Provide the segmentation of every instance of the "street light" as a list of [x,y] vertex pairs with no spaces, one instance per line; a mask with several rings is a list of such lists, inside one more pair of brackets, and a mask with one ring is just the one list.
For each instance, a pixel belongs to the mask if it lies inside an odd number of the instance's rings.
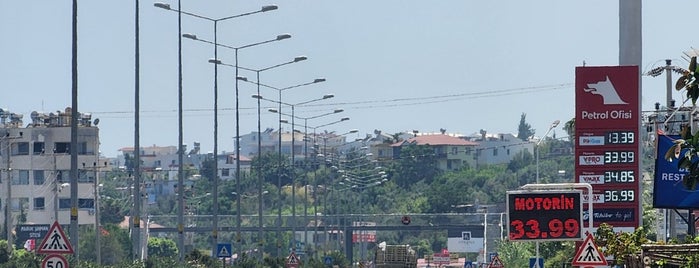
[[[256,74],[257,81],[260,81],[260,74],[261,72],[306,60],[307,56],[296,56],[293,60],[282,63],[259,69],[254,69],[222,63],[220,60],[214,59],[209,60],[210,63],[219,64],[241,69],[255,72]],[[263,233],[262,210],[263,202],[260,197],[258,207],[258,224],[259,228],[258,235],[259,239],[258,243],[260,250],[260,261],[262,261],[263,255]],[[258,143],[257,146],[258,152],[257,150],[258,160],[262,153],[261,150],[261,109],[260,100],[258,97],[257,102],[257,139]],[[258,196],[263,194],[262,190],[263,180],[261,173],[262,173],[262,166],[258,163],[257,177],[258,175]],[[260,95],[260,84],[256,82],[257,88],[257,95]],[[237,80],[247,81],[247,77],[236,77]]]
[[[293,114],[294,109],[294,105],[290,105],[292,108],[292,114],[288,114],[280,112],[274,108],[267,110],[274,113],[279,113],[283,115],[291,117],[293,121],[293,119],[300,119],[304,120],[304,160],[307,161],[308,153],[307,143],[308,141],[308,127],[307,123],[309,119],[314,119],[343,112],[343,109],[334,109],[333,111],[308,117],[300,117]],[[304,221],[308,223],[307,206],[307,202],[304,202]],[[307,244],[307,224],[304,224],[304,244]],[[306,186],[304,186],[304,200],[308,201],[308,191]],[[329,98],[334,97],[334,95],[329,94],[322,97],[324,98],[317,99],[312,101],[322,100]],[[294,156],[293,149],[294,146],[293,142],[295,139],[295,135],[292,131],[292,160]],[[316,213],[316,230],[317,228],[317,211]],[[295,194],[292,198],[292,204],[295,199]],[[292,121],[292,130],[295,126]],[[293,209],[291,210],[295,212],[295,204]],[[261,99],[259,96],[257,99]]]
[[[282,111],[281,107],[283,103],[282,100],[282,92],[291,89],[295,88],[314,84],[327,81],[323,78],[317,78],[312,81],[282,88],[275,87],[260,83],[259,81],[252,81],[240,79],[236,79],[236,81],[242,81],[255,84],[269,88],[274,89],[278,91],[279,99],[276,103],[278,103],[278,111]],[[281,113],[279,113],[278,130],[279,133],[278,138],[278,150],[279,164],[278,173],[278,192],[280,199],[282,194],[281,177],[281,167],[283,159],[282,152],[282,140],[281,123],[282,125]],[[280,204],[278,211],[278,224],[277,235],[278,239],[281,239],[281,212],[282,208]],[[278,256],[282,255],[281,254],[281,240],[278,240],[277,245]],[[259,100],[264,99],[261,95],[258,94],[251,97],[256,98]],[[296,244],[292,245],[292,249],[295,249],[295,245]],[[292,158],[293,156],[293,144],[292,146]],[[293,184],[293,176],[292,178],[292,186]],[[292,138],[293,136],[293,130],[292,132]],[[274,101],[268,100],[274,102]]]
[[[226,48],[233,49],[235,54],[235,64],[233,65],[223,64],[215,55],[215,58],[209,60],[210,63],[214,63],[216,71],[218,65],[227,65],[235,68],[235,76],[238,77],[239,69],[242,69],[238,65],[238,50],[264,44],[291,38],[291,34],[281,34],[276,36],[276,38],[237,47],[219,44],[218,43],[199,38],[193,34],[183,34],[182,37],[214,45],[216,47],[220,46]],[[239,116],[239,86],[238,79],[235,80],[235,89],[236,109],[235,107],[236,122],[235,129],[236,133],[235,137],[236,155],[236,187],[240,188],[240,156],[239,139],[240,135]],[[236,242],[240,244],[241,238],[240,232],[241,226],[241,221],[242,221],[240,213],[241,206],[240,205],[240,196],[237,196],[237,227]],[[214,252],[216,246],[214,244]],[[300,57],[298,61],[301,61]]]
[[[213,136],[214,142],[213,146],[214,162],[213,168],[216,172],[213,185],[213,212],[212,245],[212,254],[216,254],[217,245],[218,219],[218,211],[219,207],[218,202],[218,162],[217,164],[218,148],[218,93],[217,64],[214,67],[214,131]],[[254,14],[278,9],[277,5],[269,5],[263,6],[258,10],[220,18],[212,18],[180,10],[180,8],[176,9],[172,9],[168,3],[156,2],[154,6],[168,10],[175,11],[179,14],[183,14],[213,22],[214,44],[214,58],[218,58],[217,31],[218,22]]]
[[542,141],[546,138],[551,131],[558,126],[560,122],[559,120],[554,120],[551,124],[547,131],[536,144],[535,146],[536,150],[536,183],[538,184],[540,183],[539,172],[539,149],[538,147]]
[[[539,169],[539,155],[540,155],[539,151],[539,146],[541,142],[545,139],[552,130],[558,126],[560,122],[559,120],[554,120],[551,124],[547,131],[540,139],[535,145],[536,155],[536,184],[540,184]],[[540,254],[540,245],[539,241],[536,241],[536,255],[534,268],[542,268],[537,266],[539,266],[539,261],[538,261]]]
[[[366,175],[359,175],[346,169],[345,172],[340,172],[344,175],[340,177],[345,179],[337,183],[348,187],[344,189],[355,189],[359,191],[359,208],[363,207],[362,200],[363,202],[362,194],[365,189],[383,184],[383,183],[388,181],[387,176],[384,171],[374,172],[376,169],[361,170],[361,167],[357,173],[367,174],[363,172],[370,172]],[[359,221],[357,225],[352,225],[361,227],[358,237],[359,242],[361,246],[360,262],[364,261],[366,254],[366,242],[368,242],[366,238],[366,222],[362,214],[358,213],[359,217]],[[365,156],[370,156],[370,154],[366,154]]]
[[[295,202],[296,198],[295,191],[296,187],[295,182],[295,139],[294,122],[297,117],[295,115],[295,107],[335,97],[333,94],[326,94],[319,98],[293,104],[285,103],[280,100],[279,102],[280,106],[283,104],[291,107],[291,132],[291,163],[292,171],[291,175],[292,193],[292,234],[293,232],[292,241],[292,251],[295,251],[296,247],[296,217]],[[277,113],[281,116],[282,114],[281,109],[277,110],[271,109],[268,111],[272,112]],[[338,109],[334,111],[335,112],[319,115],[318,117],[335,113],[336,112],[341,112],[344,110]]]

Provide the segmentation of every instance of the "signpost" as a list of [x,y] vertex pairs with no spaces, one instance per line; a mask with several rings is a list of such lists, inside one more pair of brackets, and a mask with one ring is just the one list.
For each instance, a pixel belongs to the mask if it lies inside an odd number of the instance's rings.
[[502,268],[506,267],[504,265],[498,256],[495,256],[492,260],[488,267],[489,268]]
[[69,268],[69,264],[65,257],[61,255],[55,254],[54,254],[46,256],[42,262],[42,268]]
[[69,265],[67,261],[61,254],[73,254],[74,252],[72,247],[67,237],[61,227],[57,220],[51,226],[39,247],[37,249],[37,253],[42,254],[50,254],[43,259],[42,264],[42,268],[69,268]]
[[73,254],[74,252],[72,247],[70,243],[60,225],[56,220],[51,227],[40,245],[37,249],[37,253],[42,254]]
[[552,190],[550,191],[507,191],[507,197],[508,201],[507,203],[509,234],[509,241],[547,241],[570,240],[582,240],[582,204],[581,191],[577,190]]
[[630,227],[635,228],[640,225],[640,163],[641,157],[639,150],[641,137],[639,136],[640,118],[639,72],[637,66],[606,66],[604,67],[577,67],[576,72],[575,173],[576,182],[592,184],[593,188],[593,214],[586,217],[592,217],[596,228],[601,223],[608,223],[615,227]]
[[530,258],[529,261],[529,268],[538,268],[536,267],[543,268],[544,266],[544,259],[542,258],[538,258],[538,263],[536,262],[537,258]]
[[295,268],[299,267],[300,263],[300,260],[293,251],[292,251],[288,257],[287,258],[285,265],[286,268]]
[[232,257],[232,244],[230,243],[218,243],[217,246],[217,250],[216,250],[218,258],[222,258],[222,262],[225,268],[225,259],[228,258]]
[[586,238],[582,245],[578,250],[571,264],[574,266],[588,267],[595,266],[607,266],[608,264],[605,257],[596,245],[592,236],[592,234],[588,233]]

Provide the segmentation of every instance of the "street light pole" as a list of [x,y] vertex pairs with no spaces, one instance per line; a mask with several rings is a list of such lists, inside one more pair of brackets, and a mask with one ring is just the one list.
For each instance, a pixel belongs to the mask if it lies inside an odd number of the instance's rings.
[[[314,119],[343,112],[343,109],[334,109],[333,111],[313,116],[307,117],[300,117],[295,115],[295,107],[301,105],[334,97],[334,95],[330,94],[326,94],[321,98],[315,99],[297,104],[291,104],[283,103],[286,105],[291,107],[293,113],[289,114],[282,113],[275,109],[269,109],[270,112],[279,113],[292,118],[292,148],[295,148],[295,137],[294,128],[296,125],[293,119],[299,119],[304,120],[304,137],[306,137],[308,132],[308,128],[307,123],[309,119]],[[307,202],[304,202],[304,221],[308,222],[307,207]],[[295,223],[295,199],[296,198],[292,198],[292,218],[294,218]],[[304,186],[304,199],[308,200],[307,180]],[[304,244],[308,243],[307,242],[307,223],[304,227]],[[307,158],[307,140],[308,139],[304,138],[305,148],[305,158]],[[295,163],[294,157],[295,153],[293,149],[292,150],[292,163]],[[292,195],[295,197],[295,193],[292,189]],[[316,225],[317,223],[317,212],[316,214]]]
[[[322,78],[317,78],[310,82],[295,85],[283,88],[275,87],[263,84],[258,81],[252,81],[240,79],[236,79],[236,81],[241,80],[249,83],[258,84],[258,85],[277,90],[279,95],[278,108],[279,114],[278,121],[279,119],[278,128],[278,168],[277,172],[278,182],[278,195],[280,199],[278,212],[277,235],[277,256],[281,256],[281,228],[282,220],[281,213],[282,209],[281,200],[282,192],[281,173],[281,169],[283,160],[282,149],[282,134],[281,127],[282,121],[281,116],[282,96],[282,92],[289,89],[310,85],[326,81],[326,79]],[[253,95],[253,98],[263,99],[261,95],[257,94],[258,95]]]
[[[257,102],[257,146],[258,164],[257,168],[258,186],[258,195],[262,195],[263,189],[262,167],[259,162],[259,160],[262,154],[261,149],[262,145],[261,127],[261,101],[258,97]],[[257,81],[260,81],[260,73],[264,71],[303,61],[308,58],[304,56],[299,56],[290,61],[259,69],[253,69],[240,66],[235,66],[222,63],[218,60],[218,64],[227,65],[232,67],[255,72]],[[260,250],[259,260],[262,261],[264,253],[263,251],[264,241],[262,213],[263,211],[263,201],[260,197],[258,207],[258,225],[259,229],[258,234],[258,246]],[[255,82],[257,90],[257,96],[260,96],[260,84]],[[239,80],[247,81],[246,77],[237,76],[236,79]]]
[[[212,239],[212,256],[217,254],[216,250],[218,242],[218,213],[219,209],[218,196],[218,186],[219,182],[218,169],[218,78],[218,63],[214,67],[214,119],[213,142],[213,159],[214,157],[213,169],[215,173],[213,180],[213,214],[212,231],[211,235]],[[264,6],[259,10],[221,18],[216,19],[188,12],[181,11],[179,7],[178,10],[173,10],[179,13],[206,20],[213,22],[214,43],[214,58],[218,60],[218,51],[217,34],[218,22],[240,17],[278,9],[277,5],[267,5],[269,6]],[[155,6],[168,10],[172,10],[168,4],[160,3],[154,3]]]
[[[296,117],[295,114],[295,107],[326,99],[332,98],[335,96],[332,94],[325,94],[322,98],[318,98],[294,104],[286,103],[279,101],[279,105],[283,104],[291,107],[291,114],[289,115],[291,118],[291,129],[290,133],[291,135],[291,174],[292,196],[292,220],[291,224],[292,230],[292,251],[295,251],[296,247],[296,217],[295,202],[296,196],[295,188],[296,190],[295,180],[295,128],[294,130]],[[270,112],[274,112],[279,113],[280,117],[283,113],[279,110],[270,109]],[[342,110],[338,108],[337,112],[342,112]],[[280,123],[284,121],[280,119]],[[305,236],[308,235],[304,233]]]
[[[235,67],[235,119],[236,117],[235,129],[236,133],[235,138],[236,162],[236,188],[240,189],[240,147],[239,143],[240,139],[239,112],[239,83],[237,78],[239,75],[239,69],[241,69],[238,65],[238,51],[241,49],[247,48],[264,44],[287,39],[292,36],[288,34],[282,34],[273,39],[237,47],[220,44],[199,38],[193,34],[183,34],[182,37],[214,45],[214,47],[220,46],[234,50],[235,61],[235,65],[227,65]],[[240,232],[242,219],[240,214],[241,204],[240,196],[238,194],[237,199],[237,208],[236,243],[241,243],[241,236]],[[216,66],[223,63],[217,58],[212,59],[208,61]],[[217,207],[217,200],[213,202]],[[215,251],[216,245],[214,245],[213,251]],[[217,192],[217,189],[213,192]]]
[[[541,142],[545,139],[552,130],[558,126],[560,122],[559,120],[554,120],[551,124],[547,131],[535,145],[536,155],[536,184],[540,184],[539,169],[539,157],[540,153],[539,146]],[[535,263],[534,268],[544,268],[539,266],[540,246],[540,242],[536,240],[536,252]],[[485,255],[484,258],[485,260]]]

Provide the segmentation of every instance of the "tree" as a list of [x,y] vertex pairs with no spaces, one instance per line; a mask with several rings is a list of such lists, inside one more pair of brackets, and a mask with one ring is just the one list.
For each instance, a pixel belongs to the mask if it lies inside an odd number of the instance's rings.
[[625,232],[615,232],[612,226],[602,222],[597,230],[595,239],[598,245],[606,256],[614,256],[614,259],[610,265],[622,265],[628,262],[630,262],[637,253],[642,251],[641,245],[646,244],[649,242],[646,229],[642,227],[637,228],[633,233]]
[[526,123],[526,113],[522,113],[520,121],[518,128],[518,133],[517,137],[522,140],[526,141],[535,134],[535,129],[532,129],[531,125],[528,123]]
[[441,173],[437,165],[437,162],[434,150],[428,145],[417,145],[411,144],[409,145],[401,146],[400,153],[400,159],[397,161],[395,169],[396,173],[393,177],[394,182],[401,187],[407,187],[421,180],[428,184]]
[[682,180],[683,184],[687,189],[692,190],[696,189],[697,182],[699,182],[699,159],[697,156],[699,152],[699,135],[692,135],[690,125],[683,125],[680,131],[681,138],[674,141],[674,143],[666,153],[664,158],[668,161],[678,160],[678,167],[681,169],[685,169],[689,171],[689,174],[685,175]]
[[515,172],[524,168],[527,166],[532,165],[535,161],[535,159],[531,152],[527,151],[528,150],[523,150],[516,154],[515,155],[511,161],[509,162],[507,166],[509,171]]
[[[678,158],[678,167],[689,170],[689,174],[683,177],[683,185],[690,190],[694,190],[699,180],[699,160],[697,160],[699,144],[699,135],[694,135],[691,130],[691,126],[685,124],[680,131],[681,139],[676,140],[674,145],[666,152],[665,159],[671,161]],[[696,106],[696,102],[699,97],[699,72],[696,55],[691,58],[689,67],[677,81],[675,87],[678,91],[685,89],[688,98],[692,100],[693,106]]]
[[498,255],[502,262],[508,267],[528,267],[528,261],[530,257],[534,255],[531,243],[512,242],[507,240],[501,240],[498,246]]
[[178,252],[177,245],[173,240],[164,238],[152,237],[154,238],[149,238],[147,244],[149,256],[160,257],[172,257],[177,256]]
[[571,141],[571,142],[575,140],[575,118],[572,118],[572,119],[568,121],[564,124],[563,129],[567,133],[569,141]]

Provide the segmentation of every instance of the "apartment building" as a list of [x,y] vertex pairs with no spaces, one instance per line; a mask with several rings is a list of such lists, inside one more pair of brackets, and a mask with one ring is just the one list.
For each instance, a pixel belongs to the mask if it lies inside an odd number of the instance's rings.
[[[9,205],[10,211],[0,214],[0,218],[4,224],[9,215],[13,225],[20,224],[50,224],[57,220],[62,224],[70,224],[71,199],[70,195],[71,145],[71,108],[65,110],[47,114],[38,112],[31,112],[31,124],[23,125],[23,115],[0,109],[0,190],[3,194],[0,206],[4,208]],[[107,169],[107,162],[99,157],[99,130],[96,126],[99,120],[92,121],[90,114],[82,113],[79,118],[78,127],[78,208],[78,224],[95,224],[95,194],[96,180],[101,172]]]
[[513,158],[516,155],[523,151],[527,151],[533,155],[534,151],[535,141],[524,141],[518,138],[514,134],[508,133],[489,133],[485,130],[481,130],[479,133],[473,134],[466,137],[469,140],[478,144],[474,158],[476,166],[480,166],[498,164],[505,164],[510,162]]
[[414,137],[395,143],[391,146],[395,149],[393,153],[394,158],[401,158],[400,152],[403,146],[418,145],[426,145],[431,147],[434,151],[437,161],[438,167],[443,170],[458,170],[468,166],[475,167],[475,149],[478,145],[478,143],[470,141],[454,136],[443,134],[434,134],[420,135],[416,134]]

